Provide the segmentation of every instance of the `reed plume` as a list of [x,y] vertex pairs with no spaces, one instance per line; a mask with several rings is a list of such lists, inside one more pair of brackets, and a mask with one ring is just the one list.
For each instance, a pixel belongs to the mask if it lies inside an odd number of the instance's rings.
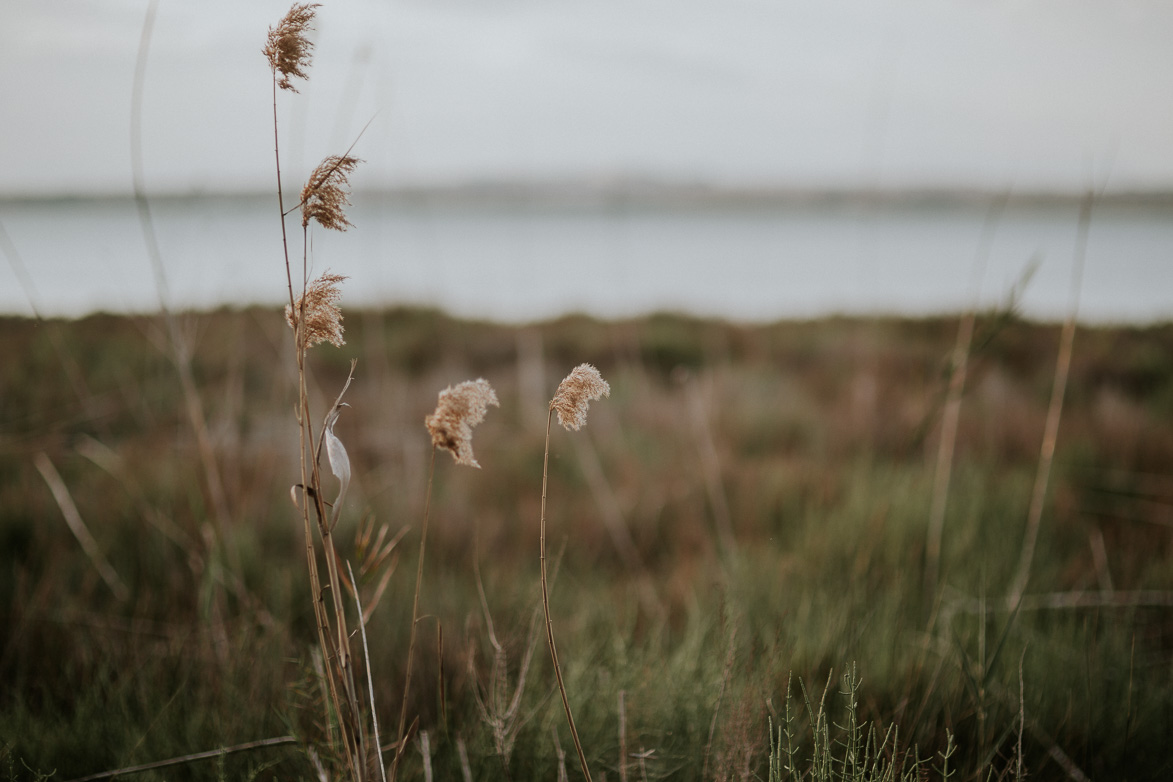
[[482,422],[489,406],[500,406],[497,397],[489,382],[483,379],[466,381],[440,392],[437,406],[433,414],[426,417],[425,424],[432,438],[433,446],[451,452],[457,464],[480,468],[474,456],[471,442],[472,428]]
[[437,406],[434,412],[425,418],[425,425],[432,439],[433,448],[429,468],[424,518],[421,533],[419,553],[403,695],[398,730],[397,750],[391,765],[391,781],[395,782],[406,745],[405,738],[408,698],[413,666],[416,629],[419,619],[419,606],[434,474],[436,450],[450,450],[457,464],[480,468],[473,455],[471,442],[472,428],[483,421],[489,406],[500,406],[495,392],[487,380],[477,379],[446,388],[439,393]]
[[282,89],[298,92],[290,78],[308,79],[304,69],[309,67],[312,56],[313,43],[308,39],[307,34],[319,4],[299,3],[293,5],[288,12],[275,27],[269,27],[267,41],[263,51],[276,78],[280,74],[277,85]]
[[298,333],[299,346],[302,350],[322,342],[328,342],[337,347],[344,346],[342,316],[338,303],[341,297],[340,284],[348,277],[327,272],[307,284],[304,294],[298,297],[294,305],[286,305],[285,314],[287,323]]
[[353,225],[346,218],[344,210],[350,203],[348,190],[349,176],[355,169],[360,160],[347,154],[327,156],[311,174],[301,193],[302,224],[304,229],[312,219],[327,229],[344,231]]
[[597,369],[591,365],[584,363],[575,368],[560,384],[550,404],[550,408],[558,414],[559,424],[568,430],[578,430],[585,425],[590,402],[610,395],[610,388]]

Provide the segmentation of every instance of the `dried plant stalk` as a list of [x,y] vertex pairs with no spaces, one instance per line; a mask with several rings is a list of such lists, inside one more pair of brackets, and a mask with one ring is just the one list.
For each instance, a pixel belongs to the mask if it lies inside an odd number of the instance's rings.
[[300,3],[294,5],[275,27],[269,28],[267,41],[263,51],[277,80],[277,85],[282,89],[298,92],[290,78],[309,79],[304,70],[309,67],[312,55],[313,43],[308,39],[307,34],[319,4]]
[[1094,196],[1090,191],[1082,201],[1079,221],[1075,260],[1073,266],[1069,310],[1062,330],[1052,389],[1038,465],[1019,562],[1007,598],[1007,606],[1012,607],[1018,605],[1029,582],[1031,566],[1039,532],[1057,440],[1065,393],[1070,369],[1079,309],[1079,296],[1082,284]]
[[425,424],[432,438],[433,446],[429,467],[424,516],[421,533],[406,669],[398,732],[397,749],[392,765],[391,780],[395,781],[406,744],[405,737],[408,698],[413,666],[417,624],[419,620],[419,606],[433,483],[436,451],[442,449],[451,451],[457,464],[480,468],[473,455],[471,444],[472,428],[482,422],[489,406],[500,406],[497,397],[488,380],[478,379],[451,386],[440,392],[437,406],[433,414],[426,417]]
[[583,749],[576,728],[565,687],[554,639],[549,604],[546,553],[546,506],[548,474],[550,431],[554,412],[558,413],[559,423],[568,430],[579,430],[585,423],[590,402],[609,395],[610,387],[595,367],[584,363],[575,368],[560,384],[549,406],[546,429],[540,519],[540,551],[542,596],[547,640],[556,679],[573,741],[584,777],[590,782],[591,777]]
[[[301,481],[294,489],[293,497],[303,516],[307,562],[322,661],[333,668],[326,676],[332,708],[351,778],[359,782],[366,779],[367,739],[365,735],[361,698],[354,681],[341,576],[332,533],[349,480],[349,460],[340,441],[332,431],[341,402],[341,395],[329,414],[316,447],[312,447],[313,439],[305,361],[308,348],[323,341],[340,347],[344,344],[341,312],[338,305],[342,275],[325,274],[309,283],[304,245],[301,296],[296,298],[291,264],[281,174],[276,96],[278,87],[296,92],[292,78],[307,78],[313,45],[306,36],[318,5],[299,2],[269,32],[264,51],[273,75],[273,126],[278,198],[289,301],[284,314],[294,332],[298,378],[298,419]],[[343,230],[348,224],[341,210],[347,203],[347,177],[358,161],[348,156],[329,158],[313,172],[303,194],[303,239],[310,219],[317,219],[325,226]],[[342,485],[331,519],[323,497],[320,458],[324,440],[332,470]],[[315,544],[311,511],[316,519],[328,580],[324,585],[318,567],[319,546]],[[326,717],[329,725],[332,711],[328,706]],[[328,596],[333,606],[325,605]]]
[[301,195],[302,224],[304,229],[312,219],[327,229],[344,231],[353,225],[346,218],[344,210],[349,204],[349,177],[354,171],[360,160],[350,155],[333,155],[324,159],[312,173],[303,188]]

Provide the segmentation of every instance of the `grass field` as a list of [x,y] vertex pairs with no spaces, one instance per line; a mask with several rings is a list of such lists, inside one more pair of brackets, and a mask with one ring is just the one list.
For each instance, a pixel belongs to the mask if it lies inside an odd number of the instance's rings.
[[[367,627],[370,672],[384,746],[395,741],[431,447],[423,422],[446,385],[484,376],[501,399],[475,434],[479,472],[437,460],[402,779],[548,780],[580,777],[542,633],[538,543],[546,406],[560,378],[582,361],[597,365],[612,387],[582,431],[551,433],[548,509],[552,612],[569,697],[593,778],[706,780],[895,778],[1158,780],[1173,772],[1167,740],[1173,733],[1173,326],[1079,330],[1036,555],[1024,601],[1012,611],[1005,599],[1019,558],[1054,370],[1060,329],[1005,317],[979,317],[958,426],[937,586],[925,590],[926,532],[957,320],[841,320],[738,326],[666,315],[615,323],[576,317],[523,327],[465,322],[427,311],[347,312],[345,348],[310,353],[310,398],[323,407],[338,394],[353,357],[359,366],[336,430],[354,471],[335,536],[369,603],[390,573]],[[66,779],[275,738],[288,740],[140,773],[134,779],[311,779],[340,766],[320,673],[300,511],[289,500],[298,476],[296,367],[288,329],[277,312],[254,310],[180,316],[224,508],[218,509],[159,319],[99,316],[72,322],[5,319],[0,334],[0,670],[0,776]],[[384,524],[395,548],[376,564],[375,539]]]

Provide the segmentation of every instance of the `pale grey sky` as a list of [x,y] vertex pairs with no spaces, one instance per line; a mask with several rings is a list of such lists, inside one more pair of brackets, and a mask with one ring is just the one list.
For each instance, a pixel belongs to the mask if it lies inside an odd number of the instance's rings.
[[[461,182],[478,179],[606,179],[632,177],[774,187],[955,187],[1080,190],[1107,177],[1112,189],[1173,189],[1173,4],[1162,0],[662,0],[339,0],[320,7],[315,62],[300,95],[279,95],[282,140],[292,179],[324,156],[345,148],[365,123],[374,120],[355,152],[366,161],[354,181],[357,188]],[[128,192],[131,85],[147,0],[5,0],[0,36],[0,195]],[[272,181],[272,113],[269,70],[260,52],[267,30],[289,7],[288,2],[160,0],[145,81],[143,128],[146,179],[150,191],[266,190]]]

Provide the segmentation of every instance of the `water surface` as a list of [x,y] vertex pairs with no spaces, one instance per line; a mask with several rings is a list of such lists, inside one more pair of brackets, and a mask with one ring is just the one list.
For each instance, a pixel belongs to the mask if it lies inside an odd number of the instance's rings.
[[[1002,303],[1029,267],[1037,267],[1021,297],[1021,310],[1030,317],[1058,320],[1067,310],[1078,242],[1079,204],[1073,201],[1012,200],[992,221],[990,204],[977,200],[914,201],[883,199],[641,202],[629,199],[479,199],[358,193],[349,215],[355,227],[345,234],[312,230],[308,258],[311,274],[329,270],[348,275],[343,305],[436,305],[454,314],[520,322],[577,311],[610,318],[666,310],[752,321],[840,314],[928,314],[961,310],[977,298],[983,307]],[[288,297],[276,197],[154,198],[150,207],[162,257],[162,276],[153,271],[133,200],[0,201],[0,220],[28,276],[19,275],[11,258],[0,266],[0,313],[76,316],[95,311],[136,312],[156,310],[162,295],[173,308],[211,308],[223,305],[282,304]],[[1173,318],[1173,209],[1159,203],[1122,202],[1097,205],[1090,224],[1079,307],[1085,322],[1145,322]],[[301,263],[301,222],[288,219],[297,270]]]

